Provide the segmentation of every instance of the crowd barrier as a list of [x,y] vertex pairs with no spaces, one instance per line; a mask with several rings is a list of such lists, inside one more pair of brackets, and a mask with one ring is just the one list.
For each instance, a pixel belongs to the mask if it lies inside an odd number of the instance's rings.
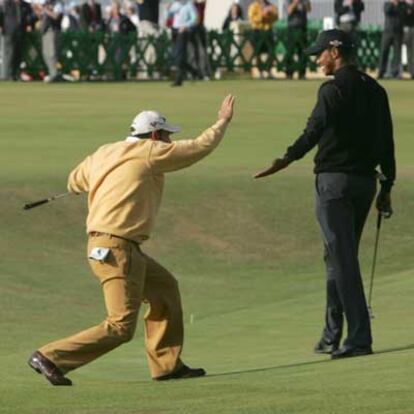
[[[163,31],[157,36],[139,37],[134,33],[127,35],[101,33],[67,32],[60,34],[58,43],[60,72],[64,74],[70,74],[79,79],[103,79],[114,80],[169,77],[173,64],[172,41],[169,31]],[[275,28],[269,41],[269,35],[258,36],[250,30],[217,32],[212,30],[207,33],[207,51],[212,72],[223,70],[230,72],[249,72],[257,63],[257,57],[263,49],[263,45],[270,42],[266,63],[277,71],[285,72],[286,62],[287,28]],[[375,70],[378,64],[381,35],[381,30],[360,30],[355,35],[357,46],[357,64],[364,70]],[[22,69],[34,78],[42,77],[46,71],[41,51],[41,35],[36,32],[26,33]],[[317,28],[308,30],[308,45],[314,41],[319,31]],[[316,71],[316,64],[313,58],[307,61],[307,71]],[[298,61],[294,60],[297,69]]]

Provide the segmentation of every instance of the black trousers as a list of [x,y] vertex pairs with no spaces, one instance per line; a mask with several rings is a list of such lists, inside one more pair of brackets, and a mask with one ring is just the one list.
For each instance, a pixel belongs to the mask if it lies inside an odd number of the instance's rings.
[[19,76],[23,45],[23,33],[16,32],[8,35],[4,35],[4,56],[5,72],[6,79],[13,80],[17,80]]
[[189,64],[187,51],[190,38],[190,33],[187,31],[182,33],[175,31],[173,39],[174,39],[174,58],[177,71],[175,82],[177,84],[181,84],[186,77],[188,71],[194,78],[198,78],[198,72],[193,66]]
[[316,212],[322,234],[325,251],[324,257],[326,266],[327,280],[327,299],[325,317],[325,325],[322,336],[326,342],[339,345],[342,335],[344,314],[347,322],[348,334],[343,346],[362,347],[370,346],[372,342],[370,320],[365,297],[358,259],[358,252],[360,239],[369,210],[376,192],[376,180],[374,176],[363,176],[341,173],[321,173],[316,176]]
[[407,49],[408,59],[408,71],[410,74],[412,79],[414,79],[414,26],[411,26],[406,28],[406,32],[404,36],[404,41],[406,45]]
[[401,65],[401,54],[403,39],[403,33],[396,33],[388,32],[384,31],[382,36],[381,45],[380,59],[379,64],[379,77],[384,77],[387,68],[389,53],[392,46],[393,48],[393,58],[391,64],[391,73],[392,77],[398,77],[400,73]]
[[189,42],[191,46],[190,50],[191,54],[189,61],[192,66],[197,69],[198,74],[202,77],[211,77],[211,70],[208,53],[207,52],[207,34],[206,30],[204,26],[198,25],[191,30],[190,35],[190,40]]
[[[307,61],[307,57],[304,52],[307,45],[307,31],[306,27],[302,28],[300,27],[297,28],[293,27],[288,28],[287,34],[286,69],[286,74],[291,77],[296,69],[301,77],[305,76],[306,71]],[[297,56],[297,64],[295,64],[295,58],[294,60],[295,53]]]
[[275,43],[274,34],[272,30],[262,30],[254,29],[252,37],[252,46],[254,50],[253,52],[255,56],[254,60],[259,70],[265,70],[270,71],[273,65],[274,61],[274,55]]

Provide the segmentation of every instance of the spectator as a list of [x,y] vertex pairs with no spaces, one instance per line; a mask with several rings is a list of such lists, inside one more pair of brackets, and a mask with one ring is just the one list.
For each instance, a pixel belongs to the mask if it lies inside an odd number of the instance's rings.
[[61,26],[62,31],[67,32],[75,32],[80,30],[80,14],[79,16],[80,8],[73,2],[72,2],[65,11],[62,19]]
[[22,58],[23,40],[24,33],[33,29],[36,18],[29,4],[21,0],[6,0],[1,4],[0,2],[0,35],[3,35],[4,41],[4,58],[5,78],[9,80],[18,80],[20,73],[20,66]]
[[298,69],[299,79],[305,79],[306,68],[307,64],[307,58],[304,51],[307,45],[307,15],[311,10],[311,5],[310,0],[287,0],[286,4],[287,6],[288,23],[287,40],[286,67],[286,75],[288,79],[292,79],[295,68],[294,56],[297,52]]
[[[93,0],[85,0],[79,7],[79,22],[81,31],[93,33],[97,32],[101,32],[105,30],[105,21],[101,4]],[[99,79],[96,63],[102,64],[106,57],[106,53],[103,45],[95,42],[91,42],[89,52],[87,57],[88,65],[87,64],[88,78],[91,80]]]
[[[133,24],[134,25],[137,32],[137,36],[138,36],[139,30],[139,18],[137,10],[136,4],[128,0],[125,0],[124,3],[123,7],[128,18]],[[136,44],[134,44],[130,49],[129,53],[130,59],[130,64],[136,66],[138,62],[138,57],[137,53]]]
[[128,0],[124,1],[124,8],[126,15],[128,18],[134,25],[138,33],[139,25],[139,18],[137,9],[136,5]]
[[[137,0],[139,21],[140,21],[139,30],[139,35],[141,47],[141,50],[145,50],[144,55],[144,70],[140,75],[144,80],[151,76],[157,78],[161,77],[159,71],[153,71],[157,56],[154,40],[159,36],[159,8],[160,0]],[[153,42],[149,42],[151,38]]]
[[101,5],[93,0],[88,0],[87,2],[83,3],[80,9],[80,26],[83,31],[93,32],[100,31],[104,29],[104,23],[102,17],[102,12]]
[[113,0],[111,6],[111,11],[110,16],[108,22],[108,29],[111,34],[118,33],[126,35],[132,32],[136,31],[134,24],[130,21],[128,17],[121,13],[121,8],[119,3],[117,0]]
[[223,23],[222,30],[228,30],[232,28],[230,26],[232,22],[242,21],[244,18],[243,11],[239,3],[240,2],[234,1],[230,7],[228,14],[226,18]]
[[54,0],[47,0],[43,6],[42,13],[41,27],[42,39],[42,51],[44,60],[48,70],[48,74],[44,79],[45,82],[51,82],[60,80],[60,76],[57,69],[58,57],[58,36],[61,30],[61,22],[63,15],[63,6],[58,2]]
[[336,23],[339,28],[344,31],[350,33],[352,37],[354,32],[357,28],[361,19],[361,14],[365,8],[364,2],[361,0],[335,0],[335,5]]
[[188,62],[187,55],[187,51],[190,32],[197,22],[197,11],[193,4],[192,0],[175,0],[171,5],[168,11],[169,14],[172,18],[173,42],[175,63],[176,65],[176,76],[172,86],[181,86],[188,72],[191,74],[193,78],[198,78],[199,74],[196,69]]
[[405,42],[407,49],[408,67],[408,71],[410,75],[411,79],[414,79],[414,0],[407,0],[405,23]]
[[[227,15],[223,23],[222,28],[223,32],[230,31],[232,32],[227,35],[222,37],[221,49],[224,60],[225,63],[230,62],[241,71],[244,63],[243,57],[251,54],[251,46],[244,43],[245,36],[241,34],[247,26],[240,24],[244,19],[243,10],[240,5],[240,0],[234,0],[230,7]],[[215,75],[216,80],[222,78],[222,72],[221,68],[216,68]]]
[[403,37],[403,28],[406,12],[406,3],[402,0],[391,0],[384,3],[385,24],[382,36],[378,78],[381,79],[385,76],[388,62],[388,58],[391,47],[393,47],[393,58],[391,64],[391,78],[400,78],[401,62],[401,52]]
[[[112,36],[111,39],[110,53],[112,58],[113,68],[116,78],[121,79],[127,79],[127,74],[126,61],[128,60],[130,48],[129,42],[123,41],[128,39],[120,39],[119,36]],[[120,4],[117,0],[113,0],[111,4],[110,16],[107,23],[107,29],[112,35],[116,35],[116,34],[125,36],[136,31],[134,24],[130,21],[128,17],[121,13],[121,9]]]
[[[252,41],[256,57],[254,60],[256,67],[254,72],[258,70],[261,78],[272,77],[271,69],[273,64],[274,47],[275,45],[272,28],[278,17],[278,12],[276,6],[267,0],[256,0],[249,6],[248,13],[249,20],[253,31],[253,37]],[[266,61],[263,61],[263,54],[265,57]],[[255,72],[252,77],[256,77]]]
[[206,29],[204,25],[204,19],[206,3],[206,0],[194,0],[193,2],[196,9],[198,18],[196,25],[192,28],[191,33],[191,43],[193,47],[193,66],[197,67],[200,77],[206,80],[209,80],[211,75],[211,70],[210,66],[209,57],[207,53],[207,33]]
[[157,35],[159,30],[159,6],[160,0],[137,0],[138,12],[140,23],[140,36],[145,37],[148,35]]

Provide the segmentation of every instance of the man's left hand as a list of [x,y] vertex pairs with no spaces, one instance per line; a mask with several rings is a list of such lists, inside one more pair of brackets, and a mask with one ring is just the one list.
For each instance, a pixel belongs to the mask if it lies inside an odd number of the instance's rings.
[[381,190],[377,196],[376,201],[376,207],[379,213],[385,218],[389,218],[392,216],[393,212],[390,193],[385,191]]
[[272,165],[268,168],[259,172],[254,175],[254,178],[261,178],[276,173],[281,170],[286,168],[290,163],[290,162],[292,162],[285,157],[283,158],[277,158],[277,159],[273,161]]

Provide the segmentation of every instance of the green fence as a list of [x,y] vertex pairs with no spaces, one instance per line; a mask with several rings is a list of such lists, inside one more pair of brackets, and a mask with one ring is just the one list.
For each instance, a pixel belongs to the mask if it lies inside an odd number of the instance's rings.
[[[125,35],[100,33],[66,32],[59,35],[59,62],[61,73],[75,73],[82,79],[109,79],[113,80],[136,79],[141,74],[151,78],[159,78],[168,77],[173,66],[172,41],[167,31],[155,37],[139,38],[135,34]],[[286,61],[287,27],[276,27],[270,39],[268,34],[258,38],[250,29],[236,35],[231,31],[222,32],[210,31],[208,35],[208,54],[212,71],[219,69],[230,71],[248,72],[255,64],[263,45],[271,43],[265,64],[279,71],[285,72]],[[381,32],[377,30],[362,30],[357,33],[357,59],[360,68],[374,70],[378,63]],[[37,33],[27,33],[25,42],[23,65],[26,72],[36,78],[47,72],[41,52],[41,35]],[[309,28],[308,33],[308,44],[312,43],[319,32],[319,28]],[[309,60],[307,64],[310,71],[316,71],[315,60]]]

